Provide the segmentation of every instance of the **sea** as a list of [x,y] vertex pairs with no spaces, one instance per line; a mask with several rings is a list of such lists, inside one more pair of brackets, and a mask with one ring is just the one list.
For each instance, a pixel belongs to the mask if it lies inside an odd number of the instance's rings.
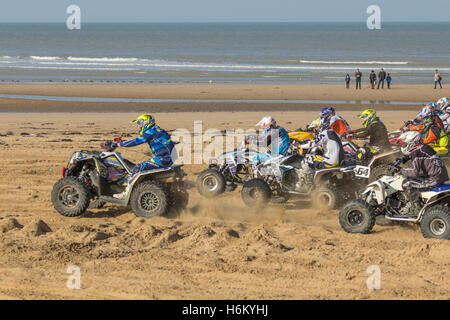
[[450,23],[383,23],[381,30],[368,30],[365,22],[357,23],[83,23],[80,30],[68,30],[65,23],[0,23],[0,82],[27,82],[49,83],[55,82],[144,83],[236,83],[343,84],[345,76],[348,72],[353,80],[355,69],[359,68],[363,74],[363,79],[367,84],[370,70],[377,72],[382,68],[391,75],[393,83],[433,83],[434,70],[438,68],[445,82],[450,75]]

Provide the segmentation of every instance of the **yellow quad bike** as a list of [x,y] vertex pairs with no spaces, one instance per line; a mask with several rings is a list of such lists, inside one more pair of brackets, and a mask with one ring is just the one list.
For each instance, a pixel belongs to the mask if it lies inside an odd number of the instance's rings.
[[291,141],[290,151],[296,151],[300,154],[301,154],[300,145],[308,141],[312,141],[315,137],[313,132],[305,131],[295,131],[297,132],[292,132],[288,133],[289,137]]

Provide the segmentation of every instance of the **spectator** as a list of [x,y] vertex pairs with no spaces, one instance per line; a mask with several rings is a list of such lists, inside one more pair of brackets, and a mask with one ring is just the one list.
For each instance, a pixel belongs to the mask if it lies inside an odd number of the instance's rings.
[[369,76],[369,80],[371,84],[371,88],[374,89],[375,89],[376,82],[377,78],[376,73],[372,70]]
[[349,85],[350,85],[351,78],[349,74],[347,74],[345,78],[346,86],[347,89],[349,89]]
[[356,89],[358,89],[358,86],[360,90],[361,88],[361,82],[362,74],[359,69],[360,68],[358,68],[355,73]]
[[442,78],[437,68],[435,71],[434,80],[435,86],[434,84],[434,89],[438,88],[437,87],[437,84],[439,84],[441,90],[442,88],[442,83],[441,85]]
[[378,75],[378,81],[379,79],[377,89],[381,88],[380,87],[380,84],[382,84],[382,89],[384,89],[384,82],[386,77],[386,73],[382,67]]
[[390,86],[392,79],[390,75],[390,73],[388,73],[386,79],[387,84],[387,88],[390,89]]

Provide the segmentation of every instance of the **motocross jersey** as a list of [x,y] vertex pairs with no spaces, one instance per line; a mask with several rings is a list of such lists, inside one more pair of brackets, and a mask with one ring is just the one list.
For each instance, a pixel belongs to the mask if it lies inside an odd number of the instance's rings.
[[402,174],[408,177],[415,178],[421,175],[425,175],[421,183],[415,185],[416,188],[427,188],[437,186],[442,184],[449,179],[447,170],[442,160],[436,152],[429,145],[421,145],[421,146],[412,151],[410,155],[404,160],[411,160],[412,166],[411,168],[404,168],[400,170]]
[[322,147],[323,151],[323,157],[326,162],[328,167],[331,167],[341,165],[344,159],[344,151],[341,140],[336,132],[328,129],[318,134],[315,140],[309,142],[301,145],[302,149],[309,149],[318,147]]
[[330,123],[327,129],[333,130],[340,135],[342,135],[345,133],[350,131],[351,129],[349,125],[342,117],[338,115],[335,115],[330,118]]
[[156,158],[154,162],[158,162],[163,165],[168,166],[173,163],[172,158],[172,152],[174,148],[174,144],[170,136],[167,132],[156,125],[153,125],[142,132],[140,136],[134,139],[129,140],[120,142],[120,147],[131,147],[139,145],[147,142],[149,146],[155,158]]
[[355,130],[354,134],[356,138],[361,138],[363,139],[369,137],[369,145],[372,146],[378,147],[385,151],[391,150],[391,147],[389,139],[387,130],[383,122],[380,121],[377,116],[371,123],[368,127]]
[[256,143],[260,146],[264,146],[268,148],[270,147],[269,153],[273,156],[281,154],[282,155],[286,155],[290,145],[290,140],[289,136],[287,132],[283,127],[278,126],[273,128],[272,127],[266,128],[261,136],[256,137]]
[[446,133],[449,133],[450,129],[450,103],[446,106],[445,106],[441,109],[441,113],[439,116],[440,118],[443,123]]

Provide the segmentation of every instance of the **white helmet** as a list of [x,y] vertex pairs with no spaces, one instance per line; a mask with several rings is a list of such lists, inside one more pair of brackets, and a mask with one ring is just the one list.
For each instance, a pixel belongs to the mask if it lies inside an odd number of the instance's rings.
[[401,139],[405,144],[405,146],[400,148],[403,154],[408,155],[415,149],[423,143],[422,136],[420,132],[416,131],[409,131],[404,133],[398,138]]
[[443,97],[439,99],[436,104],[439,110],[444,111],[443,109],[450,105],[450,99],[446,97]]
[[265,116],[255,125],[261,127],[264,129],[268,128],[270,126],[276,126],[276,122],[274,118],[270,116]]

